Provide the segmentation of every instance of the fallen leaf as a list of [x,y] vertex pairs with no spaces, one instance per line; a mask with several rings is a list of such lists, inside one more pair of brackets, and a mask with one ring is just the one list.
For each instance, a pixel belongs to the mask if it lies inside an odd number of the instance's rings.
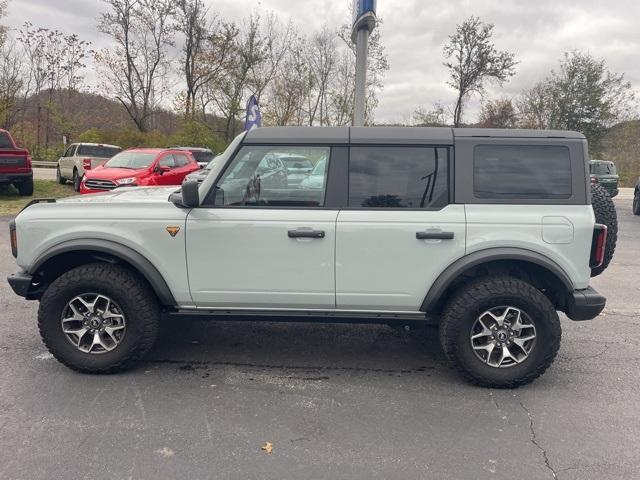
[[268,454],[271,454],[273,450],[273,444],[269,442],[267,442],[260,448]]

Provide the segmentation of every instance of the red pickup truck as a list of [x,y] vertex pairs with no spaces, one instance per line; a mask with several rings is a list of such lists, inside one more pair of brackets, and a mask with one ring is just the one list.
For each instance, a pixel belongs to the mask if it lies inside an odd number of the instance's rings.
[[32,160],[27,150],[18,147],[8,131],[0,129],[0,185],[5,184],[12,184],[18,189],[20,196],[32,196],[34,187],[33,181]]

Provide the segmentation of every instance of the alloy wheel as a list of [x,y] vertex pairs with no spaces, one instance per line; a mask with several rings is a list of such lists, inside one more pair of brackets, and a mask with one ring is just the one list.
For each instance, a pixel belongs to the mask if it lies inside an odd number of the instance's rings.
[[489,366],[497,368],[506,368],[520,364],[528,358],[535,345],[536,339],[536,329],[531,319],[524,311],[512,306],[500,306],[488,310],[478,316],[471,329],[470,336],[471,346],[476,357]]
[[62,313],[61,326],[66,338],[80,351],[91,354],[101,354],[114,350],[123,340],[126,329],[126,323],[123,311],[113,300],[103,294],[87,293],[75,297],[67,303]]

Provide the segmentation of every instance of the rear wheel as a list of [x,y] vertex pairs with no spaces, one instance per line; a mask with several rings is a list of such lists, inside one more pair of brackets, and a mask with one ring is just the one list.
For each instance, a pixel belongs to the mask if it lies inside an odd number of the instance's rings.
[[604,272],[612,259],[614,254],[617,242],[618,227],[617,216],[615,205],[608,192],[601,186],[596,184],[591,186],[592,200],[592,205],[595,216],[596,223],[607,225],[607,239],[603,264],[601,266],[591,269],[591,276],[594,277]]
[[632,206],[633,214],[636,215],[640,215],[640,189],[636,189],[634,192],[633,207]]
[[529,383],[539,376],[552,364],[560,345],[561,329],[558,315],[548,298],[529,283],[510,277],[488,277],[475,281],[456,292],[445,308],[440,325],[440,341],[446,357],[457,371],[470,382],[485,387],[512,388]]
[[80,191],[80,185],[81,179],[76,168],[73,171],[73,186],[75,191],[78,192]]
[[27,180],[26,180],[15,185],[19,192],[20,196],[32,196],[34,191],[34,183],[32,178],[31,178]]
[[110,373],[126,369],[138,362],[154,343],[158,333],[159,308],[154,294],[141,278],[132,272],[120,266],[103,263],[96,263],[78,267],[62,275],[51,284],[42,296],[38,313],[38,324],[43,341],[54,357],[70,368],[87,373]]
[[67,180],[66,178],[61,175],[60,168],[61,167],[57,166],[56,171],[56,180],[58,183],[58,184],[62,185],[66,184]]

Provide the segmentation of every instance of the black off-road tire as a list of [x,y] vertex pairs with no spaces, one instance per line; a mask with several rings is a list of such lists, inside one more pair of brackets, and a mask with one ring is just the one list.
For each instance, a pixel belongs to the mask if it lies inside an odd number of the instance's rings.
[[57,166],[56,171],[56,179],[57,183],[61,185],[65,185],[67,183],[67,179],[61,175],[60,168],[61,167]]
[[607,239],[603,264],[601,266],[591,269],[591,276],[594,277],[604,272],[613,258],[617,242],[618,228],[617,215],[615,205],[608,192],[601,186],[596,184],[591,186],[592,201],[592,205],[596,220],[596,223],[607,225]]
[[[454,294],[444,309],[440,326],[440,342],[445,355],[453,367],[468,381],[479,386],[499,388],[515,388],[529,383],[544,373],[553,362],[559,349],[561,338],[561,327],[557,312],[547,297],[532,285],[519,279],[506,276],[481,278],[463,287]],[[471,334],[473,326],[479,315],[488,310],[499,306],[512,306],[524,311],[530,318],[536,329],[536,342],[527,358],[520,363],[506,368],[499,368],[488,365],[476,356],[471,346]]]
[[73,169],[73,185],[74,191],[79,192],[80,190],[81,177],[79,175],[77,169]]
[[20,196],[32,196],[34,192],[34,182],[32,178],[28,179],[21,182],[15,185],[18,190]]
[[[145,281],[133,272],[121,266],[104,263],[94,263],[77,267],[62,275],[49,286],[41,298],[38,313],[38,324],[41,336],[46,346],[56,359],[71,369],[85,373],[104,374],[117,372],[130,368],[142,358],[153,345],[158,335],[160,311],[157,299]],[[126,321],[126,330],[121,342],[113,350],[97,354],[82,352],[73,345],[62,331],[61,321],[63,312],[68,302],[77,296],[88,293],[103,294],[114,300],[120,306]]]
[[632,209],[633,214],[636,215],[640,216],[640,189],[635,189],[633,202]]

